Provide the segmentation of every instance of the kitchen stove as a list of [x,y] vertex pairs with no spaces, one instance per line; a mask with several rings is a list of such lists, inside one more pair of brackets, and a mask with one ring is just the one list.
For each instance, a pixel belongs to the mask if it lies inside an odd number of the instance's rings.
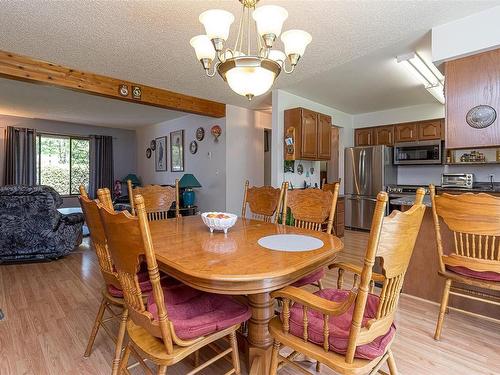
[[426,195],[430,194],[429,189],[427,185],[389,185],[387,188],[387,194],[388,192],[390,198],[394,198],[406,196],[411,195],[415,195],[417,190],[417,189],[421,187],[425,189],[425,193]]

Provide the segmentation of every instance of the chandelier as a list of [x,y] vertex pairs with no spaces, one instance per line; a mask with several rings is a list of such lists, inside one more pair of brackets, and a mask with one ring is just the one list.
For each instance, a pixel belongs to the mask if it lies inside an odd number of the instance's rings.
[[[203,12],[198,19],[204,26],[207,35],[199,35],[192,38],[190,42],[207,75],[212,78],[217,72],[237,94],[245,96],[250,100],[254,97],[266,93],[272,86],[276,78],[282,70],[288,74],[293,72],[299,60],[303,55],[307,45],[311,42],[312,38],[310,34],[301,30],[291,30],[281,33],[283,24],[289,13],[282,7],[270,5],[255,7],[259,0],[239,0],[242,4],[242,9],[236,41],[232,49],[226,46],[231,26],[235,18],[230,12],[219,9],[214,9]],[[285,52],[273,48],[280,33]],[[252,38],[251,34],[251,17],[255,21],[257,34]],[[255,48],[252,52],[252,39]]]

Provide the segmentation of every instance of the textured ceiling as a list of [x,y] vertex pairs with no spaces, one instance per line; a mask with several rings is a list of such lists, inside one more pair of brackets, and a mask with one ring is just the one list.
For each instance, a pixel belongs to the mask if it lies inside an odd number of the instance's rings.
[[132,129],[142,126],[154,124],[184,116],[186,113],[137,104],[85,94],[69,90],[4,79],[0,79],[0,114],[23,117],[37,118],[109,127],[128,128]]
[[[270,98],[257,98],[251,103],[233,93],[221,79],[205,77],[189,43],[190,37],[204,32],[197,16],[206,9],[220,7],[239,15],[239,2],[235,0],[127,1],[28,1],[0,1],[0,49],[47,60],[90,72],[98,73],[236,105],[259,107],[269,105]],[[394,77],[389,69],[382,70],[390,84],[373,85],[373,78],[381,75],[373,66],[374,59],[357,60],[362,56],[374,54],[378,51],[402,43],[411,43],[425,35],[432,27],[499,4],[499,1],[404,1],[262,0],[260,4],[280,4],[290,13],[283,29],[301,28],[311,32],[313,40],[294,75],[278,77],[276,87],[291,90],[342,110],[354,113],[433,101],[427,94],[404,89],[405,82],[399,82],[397,73]],[[231,36],[235,34],[237,28],[233,26]],[[399,92],[391,97],[390,92]],[[387,95],[385,100],[378,99]]]

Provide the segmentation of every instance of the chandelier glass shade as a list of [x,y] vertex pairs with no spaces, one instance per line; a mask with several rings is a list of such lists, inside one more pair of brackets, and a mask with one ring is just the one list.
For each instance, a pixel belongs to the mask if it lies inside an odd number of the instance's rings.
[[[286,73],[292,73],[312,38],[310,34],[301,30],[290,30],[282,33],[283,22],[288,18],[288,13],[283,7],[268,5],[256,8],[257,0],[239,0],[243,7],[234,49],[226,47],[234,17],[231,13],[220,9],[216,9],[205,11],[199,16],[199,20],[204,26],[206,34],[193,37],[190,42],[207,75],[212,78],[217,72],[228,84],[233,91],[250,99],[263,94],[269,90],[282,70]],[[280,34],[285,53],[276,48],[276,42]],[[255,23],[256,36],[251,37],[251,17]]]

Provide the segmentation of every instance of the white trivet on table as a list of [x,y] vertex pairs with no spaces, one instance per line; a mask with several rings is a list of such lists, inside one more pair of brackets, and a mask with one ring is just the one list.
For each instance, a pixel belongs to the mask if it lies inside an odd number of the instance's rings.
[[325,244],[321,240],[311,236],[290,234],[284,234],[280,235],[272,235],[263,237],[258,240],[258,244],[263,247],[271,250],[291,252],[295,252],[310,251],[315,250],[321,248]]

